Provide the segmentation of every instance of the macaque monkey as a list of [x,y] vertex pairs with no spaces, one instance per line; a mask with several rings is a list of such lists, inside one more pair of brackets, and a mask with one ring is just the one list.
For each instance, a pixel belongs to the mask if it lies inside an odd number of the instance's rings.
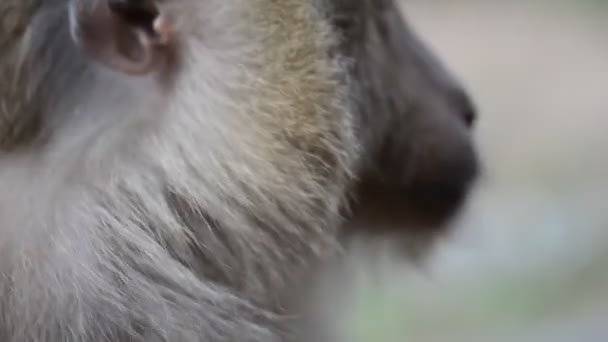
[[[367,199],[401,197],[419,203],[416,212],[439,208],[435,216],[446,216],[463,201],[477,168],[468,130],[472,113],[465,93],[402,22],[391,0],[0,0],[0,313],[0,342],[83,341],[277,342],[294,340],[290,327],[298,316],[286,304],[294,281],[340,250],[342,232],[349,231],[349,220],[374,224],[374,215],[364,215]],[[368,188],[379,190],[368,196]]]

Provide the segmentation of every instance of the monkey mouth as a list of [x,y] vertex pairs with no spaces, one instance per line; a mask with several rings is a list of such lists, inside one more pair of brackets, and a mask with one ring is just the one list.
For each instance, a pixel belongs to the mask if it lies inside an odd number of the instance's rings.
[[396,231],[410,233],[439,233],[449,228],[451,221],[462,211],[479,176],[479,167],[476,155],[472,153],[470,158],[463,158],[456,161],[442,163],[441,167],[433,166],[435,172],[426,174],[420,169],[410,182],[402,185],[371,182],[363,182],[358,185],[357,192],[358,196],[352,205],[352,213],[356,220],[362,219],[367,222],[360,226],[366,231],[392,233]]
[[420,183],[408,188],[405,202],[410,211],[414,213],[413,218],[434,226],[443,225],[455,217],[466,203],[470,192],[469,185],[434,182]]

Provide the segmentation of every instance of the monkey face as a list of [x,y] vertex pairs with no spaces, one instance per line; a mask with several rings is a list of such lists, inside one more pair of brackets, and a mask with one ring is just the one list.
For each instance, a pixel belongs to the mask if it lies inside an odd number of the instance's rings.
[[[409,202],[415,211],[438,224],[452,217],[464,203],[478,175],[478,158],[473,139],[473,127],[477,117],[477,113],[467,90],[429,49],[413,37],[405,48],[408,56],[407,63],[412,66],[409,71],[403,73],[403,84],[410,93],[406,98],[407,104],[405,118],[401,123],[395,122],[393,127],[401,127],[402,131],[401,136],[396,135],[387,142],[386,149],[381,151],[380,162],[385,170],[398,170],[390,166],[397,165],[399,155],[404,172],[401,176],[405,185]],[[399,150],[398,145],[404,148]]]
[[394,3],[382,0],[350,3],[351,8],[359,6],[360,19],[345,27],[344,51],[353,58],[355,73],[360,89],[359,133],[368,149],[355,195],[353,210],[355,226],[374,231],[385,230],[411,233],[419,228],[426,232],[435,232],[452,218],[463,205],[478,175],[478,159],[472,133],[477,114],[468,92],[443,63],[404,21]]

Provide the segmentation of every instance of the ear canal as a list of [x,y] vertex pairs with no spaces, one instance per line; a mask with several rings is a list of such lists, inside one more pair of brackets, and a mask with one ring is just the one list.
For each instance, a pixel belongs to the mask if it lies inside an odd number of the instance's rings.
[[155,34],[153,26],[154,21],[160,16],[157,9],[154,5],[152,1],[130,0],[108,0],[108,6],[111,12],[123,21],[124,23],[129,25],[134,28],[137,28],[144,32],[153,36]]
[[162,54],[161,46],[167,43],[166,32],[158,32],[158,21],[162,21],[161,16],[154,5],[154,1],[138,0],[98,0],[94,5],[79,9],[75,8],[72,16],[74,37],[78,45],[82,47],[88,54],[101,63],[113,69],[129,74],[144,74],[152,71],[157,66]]

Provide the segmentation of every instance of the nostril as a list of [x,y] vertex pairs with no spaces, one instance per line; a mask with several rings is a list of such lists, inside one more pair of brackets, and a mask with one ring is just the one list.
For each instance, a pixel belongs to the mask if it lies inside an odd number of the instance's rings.
[[477,119],[477,112],[475,107],[470,98],[464,90],[460,89],[452,91],[451,101],[452,105],[456,108],[456,113],[463,121],[468,127],[472,127]]
[[471,108],[464,108],[466,109],[460,111],[460,113],[465,123],[468,127],[472,127],[474,124],[476,120],[477,116],[475,109]]

